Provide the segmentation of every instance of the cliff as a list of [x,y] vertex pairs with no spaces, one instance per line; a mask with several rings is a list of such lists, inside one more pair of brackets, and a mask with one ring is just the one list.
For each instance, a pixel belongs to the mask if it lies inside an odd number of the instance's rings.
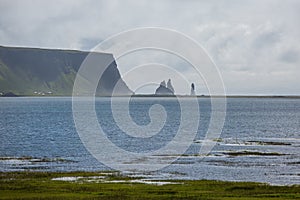
[[[73,85],[77,71],[89,52],[69,50],[44,49],[30,48],[7,47],[0,46],[0,93],[6,93],[11,92],[18,95],[72,95]],[[104,73],[99,82],[96,95],[101,96],[110,96],[115,85],[120,78],[121,86],[117,89],[117,95],[125,95],[132,94],[132,92],[121,78],[115,62],[112,62]],[[97,53],[100,59],[113,59],[111,54]],[[99,63],[99,67],[101,67],[101,63]]]

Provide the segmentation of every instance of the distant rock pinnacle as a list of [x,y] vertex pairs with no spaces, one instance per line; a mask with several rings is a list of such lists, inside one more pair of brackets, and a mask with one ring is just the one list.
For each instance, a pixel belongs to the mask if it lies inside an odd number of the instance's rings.
[[174,93],[174,89],[171,82],[171,79],[169,79],[167,83],[167,88],[172,91],[173,95]]
[[166,87],[166,82],[164,80],[159,84],[163,87]]
[[171,79],[169,79],[166,85],[166,82],[163,80],[160,84],[160,85],[156,90],[155,95],[174,95],[174,91],[175,92],[171,82]]
[[189,95],[193,96],[197,95],[195,93],[195,86],[193,82],[191,85],[191,94]]

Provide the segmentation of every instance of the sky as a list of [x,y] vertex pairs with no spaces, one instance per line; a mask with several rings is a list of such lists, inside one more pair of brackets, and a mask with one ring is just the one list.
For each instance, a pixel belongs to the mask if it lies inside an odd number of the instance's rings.
[[[227,94],[254,95],[300,95],[300,0],[184,0],[109,0],[105,1],[97,0],[55,0],[51,1],[41,0],[0,0],[0,45],[13,46],[89,50],[110,36],[131,29],[146,27],[157,27],[170,29],[178,31],[192,38],[200,44],[206,51],[218,68],[222,77]],[[189,93],[190,82],[195,82],[197,94],[207,94],[205,82],[194,76],[194,72],[188,64],[174,56],[155,52],[138,52],[117,61],[119,70],[130,88],[135,88],[132,78],[143,80],[144,76],[153,77],[152,81],[154,85],[139,89],[141,93],[151,93],[163,79],[171,78],[175,89],[176,93],[181,94]],[[175,76],[160,76],[159,71],[155,70],[142,73],[126,78],[125,74],[134,66],[155,61],[171,66],[187,79],[187,83],[178,82]]]

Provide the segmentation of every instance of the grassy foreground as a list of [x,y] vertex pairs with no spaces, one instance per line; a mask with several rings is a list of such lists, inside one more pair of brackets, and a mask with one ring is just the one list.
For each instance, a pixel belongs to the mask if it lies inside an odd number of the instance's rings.
[[[68,173],[48,172],[12,172],[4,173],[0,173],[0,199],[296,199],[300,199],[300,185],[294,186],[272,186],[258,183],[238,182],[206,181],[208,180],[190,181],[186,180],[172,181],[172,184],[158,185],[148,184],[133,182],[133,178],[126,177],[116,174],[106,174],[102,172],[72,172]],[[58,177],[81,177],[75,181],[68,181],[54,180]]]

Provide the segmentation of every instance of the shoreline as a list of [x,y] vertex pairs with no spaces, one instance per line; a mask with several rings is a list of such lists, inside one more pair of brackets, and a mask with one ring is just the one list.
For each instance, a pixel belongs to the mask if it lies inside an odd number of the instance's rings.
[[106,171],[94,172],[43,172],[25,171],[23,172],[0,172],[0,199],[58,199],[92,199],[96,198],[107,199],[200,199],[226,199],[230,198],[239,199],[248,199],[252,198],[267,199],[292,199],[300,197],[300,185],[282,186],[271,185],[263,183],[247,182],[239,182],[208,180],[151,180],[141,177],[135,177],[125,176],[117,172]]
[[[277,98],[284,99],[300,99],[300,95],[229,95],[225,96],[217,95],[199,95],[195,96],[185,95],[176,95],[172,96],[168,95],[120,95],[116,96],[95,96],[95,98],[123,98],[127,97],[136,98],[178,98],[176,97],[183,98],[266,98],[273,99],[271,98],[279,99]],[[27,97],[35,97],[39,98],[48,97],[55,97],[53,98],[60,97],[74,97],[71,95],[46,95],[42,96],[34,95],[22,95],[10,96],[6,96],[2,95],[0,98],[10,98],[14,97],[18,98]],[[77,97],[94,97],[92,96],[74,96]]]
[[[146,173],[123,173],[119,171],[114,170],[110,170],[80,171],[50,171],[36,170],[24,169],[26,170],[12,171],[0,171],[0,183],[3,177],[8,176],[31,176],[35,177],[40,175],[50,177],[57,178],[61,181],[73,182],[74,180],[76,183],[76,177],[81,178],[83,177],[88,178],[84,181],[89,182],[95,182],[98,176],[114,177],[113,180],[117,180],[118,179],[121,183],[124,179],[128,184],[132,180],[142,180],[150,182],[158,182],[156,181],[169,183],[178,182],[191,182],[212,181],[228,183],[251,183],[271,186],[286,187],[292,187],[296,186],[300,187],[300,183],[296,184],[287,183],[285,184],[255,181],[237,180],[212,179],[199,179],[177,178],[154,178],[150,176]],[[102,180],[104,177],[99,178]]]

